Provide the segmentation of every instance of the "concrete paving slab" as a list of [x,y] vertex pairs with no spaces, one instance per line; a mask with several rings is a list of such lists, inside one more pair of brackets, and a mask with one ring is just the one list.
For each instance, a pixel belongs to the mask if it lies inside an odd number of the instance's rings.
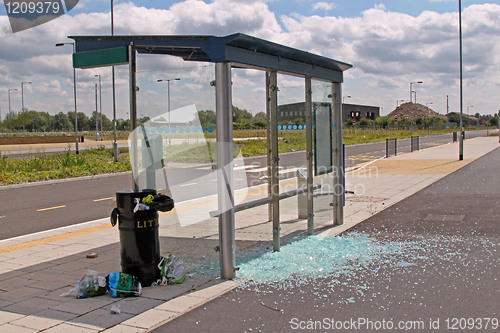
[[157,306],[159,306],[165,302],[162,300],[153,299],[142,296],[140,297],[135,297],[125,298],[118,301],[110,305],[103,307],[108,311],[110,311],[112,306],[119,306],[121,312],[133,315],[137,315]]
[[96,328],[105,329],[114,326],[131,318],[135,315],[123,312],[115,314],[112,314],[110,310],[102,308],[88,312],[69,321],[69,323],[76,325],[93,329]]
[[11,324],[18,326],[35,330],[40,331],[53,327],[59,324],[63,323],[63,321],[49,318],[45,317],[41,317],[35,315],[31,315],[12,321]]
[[152,309],[121,323],[123,325],[135,327],[149,330],[157,326],[178,315],[177,313],[173,312],[166,311],[160,310]]
[[101,297],[90,298],[80,299],[76,299],[72,297],[65,297],[70,300],[59,304],[57,306],[51,307],[51,309],[75,314],[82,315],[110,304],[116,301],[109,296],[105,296]]
[[41,311],[61,304],[61,301],[51,300],[38,297],[33,297],[35,298],[30,298],[23,301],[17,302],[13,304],[8,306],[2,307],[2,311],[6,311],[20,314],[29,315],[37,313]]
[[25,317],[25,315],[19,314],[3,311],[0,310],[0,325],[2,324],[6,324],[15,320]]
[[101,329],[97,328],[87,328],[79,326],[66,323],[62,323],[46,330],[43,332],[52,333],[96,333],[102,331]]
[[25,327],[22,327],[12,324],[9,323],[1,326],[2,330],[3,333],[27,333],[38,332],[38,330]]

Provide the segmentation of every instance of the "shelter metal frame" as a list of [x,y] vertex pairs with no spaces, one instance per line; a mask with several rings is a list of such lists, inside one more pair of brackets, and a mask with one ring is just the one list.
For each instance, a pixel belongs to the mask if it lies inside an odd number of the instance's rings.
[[[73,67],[78,68],[87,68],[125,64],[129,64],[130,114],[132,127],[137,128],[136,89],[136,53],[153,54],[162,54],[180,57],[187,61],[198,61],[215,63],[215,75],[216,97],[218,189],[220,261],[221,277],[232,280],[235,276],[235,224],[232,141],[232,99],[231,72],[232,68],[242,68],[262,70],[266,72],[266,109],[267,113],[269,190],[269,218],[273,224],[273,247],[276,252],[280,250],[279,191],[278,117],[277,111],[278,99],[277,73],[301,77],[305,80],[306,129],[307,145],[306,150],[307,168],[307,234],[314,234],[313,195],[313,148],[312,79],[331,83],[331,92],[333,115],[333,136],[335,144],[332,148],[333,160],[333,182],[335,187],[340,187],[343,191],[334,191],[333,200],[333,223],[339,225],[343,223],[343,200],[344,190],[343,163],[342,116],[341,111],[343,72],[353,66],[328,58],[243,34],[239,33],[222,37],[206,36],[70,36],[75,42],[76,51],[73,55]],[[133,139],[131,154],[137,154],[137,142]],[[138,188],[134,179],[134,189]]]

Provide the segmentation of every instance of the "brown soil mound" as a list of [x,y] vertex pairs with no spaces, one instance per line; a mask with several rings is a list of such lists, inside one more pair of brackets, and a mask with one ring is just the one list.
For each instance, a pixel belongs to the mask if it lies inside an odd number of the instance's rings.
[[411,103],[407,102],[402,104],[386,116],[390,118],[407,119],[412,119],[420,117],[436,117],[446,119],[446,116],[438,113],[427,107],[421,104],[415,103]]

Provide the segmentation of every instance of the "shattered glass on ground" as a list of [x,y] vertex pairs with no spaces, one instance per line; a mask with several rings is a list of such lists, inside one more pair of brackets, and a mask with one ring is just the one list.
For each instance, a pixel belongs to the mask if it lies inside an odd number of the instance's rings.
[[380,233],[369,234],[357,232],[351,232],[337,237],[324,237],[312,236],[297,240],[287,245],[283,246],[280,252],[267,252],[259,256],[239,264],[240,269],[237,277],[250,280],[245,285],[270,284],[279,289],[298,286],[308,283],[317,278],[329,277],[332,285],[344,284],[351,280],[353,276],[368,273],[378,274],[387,269],[411,270],[412,268],[431,269],[435,264],[457,261],[466,266],[488,259],[474,256],[471,252],[472,247],[480,247],[487,253],[492,254],[492,267],[497,267],[498,261],[497,249],[499,245],[497,241],[471,236],[446,236],[442,235],[426,236],[409,234],[405,235],[401,234],[397,236]]

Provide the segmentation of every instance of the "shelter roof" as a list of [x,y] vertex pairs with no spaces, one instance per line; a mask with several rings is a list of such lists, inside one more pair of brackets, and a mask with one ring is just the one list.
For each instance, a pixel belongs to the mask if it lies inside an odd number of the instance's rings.
[[75,40],[76,53],[127,46],[133,44],[138,53],[149,54],[162,54],[180,57],[187,61],[218,62],[231,62],[234,67],[253,68],[265,70],[275,70],[282,73],[328,80],[336,82],[342,82],[342,72],[352,67],[352,65],[325,57],[240,33],[221,37],[205,35],[137,35],[103,36],[68,36]]

